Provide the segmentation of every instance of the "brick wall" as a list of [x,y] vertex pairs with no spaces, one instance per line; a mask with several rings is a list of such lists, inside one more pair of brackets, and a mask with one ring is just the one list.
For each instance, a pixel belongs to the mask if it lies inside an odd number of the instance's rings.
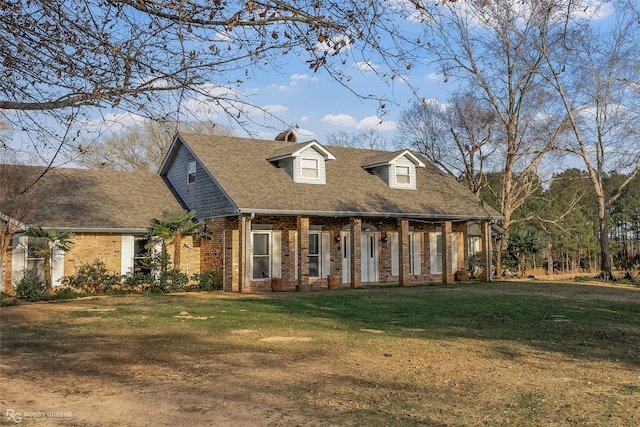
[[98,259],[104,262],[108,270],[119,273],[121,272],[121,262],[122,236],[118,234],[98,233],[75,233],[71,250],[65,254],[64,261],[64,276],[76,274],[77,270],[81,265],[92,263]]

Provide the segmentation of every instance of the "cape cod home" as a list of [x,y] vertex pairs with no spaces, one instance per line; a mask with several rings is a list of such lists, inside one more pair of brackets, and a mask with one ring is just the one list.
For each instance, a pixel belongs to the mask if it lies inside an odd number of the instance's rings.
[[[270,288],[272,282],[278,282],[286,288],[303,290],[328,286],[329,281],[357,287],[364,283],[406,284],[432,282],[452,283],[456,273],[468,270],[468,256],[475,252],[489,253],[489,226],[502,216],[483,203],[463,186],[408,149],[391,152],[324,146],[316,141],[297,143],[294,132],[288,131],[271,140],[188,134],[176,135],[158,174],[70,169],[54,169],[44,175],[47,193],[24,221],[24,226],[35,225],[76,233],[71,252],[55,254],[53,278],[57,284],[63,276],[73,274],[80,265],[101,259],[110,270],[124,274],[135,270],[137,257],[146,242],[144,238],[151,219],[160,217],[163,210],[194,209],[199,219],[204,220],[211,239],[186,244],[187,250],[182,252],[182,268],[189,273],[212,270],[220,274],[225,291],[247,292]],[[36,242],[17,232],[4,259],[1,282],[6,289],[27,271],[42,268],[43,263],[33,255]],[[9,220],[0,203],[0,213]],[[485,254],[484,265],[490,265]]]
[[[190,134],[177,135],[159,171],[186,207],[197,212],[213,238],[201,244],[201,269],[218,271],[226,291],[250,292],[255,289],[268,289],[274,280],[283,284],[285,288],[308,289],[327,286],[330,278],[347,286],[357,287],[364,283],[408,284],[430,282],[448,283],[455,280],[455,273],[468,269],[468,255],[476,250],[489,254],[489,224],[502,217],[499,213],[487,206],[463,186],[408,149],[390,152],[338,147],[326,147],[315,141],[297,143],[294,132],[281,133],[274,141]],[[483,264],[490,265],[486,255]]]
[[[31,203],[21,225],[22,231],[32,224],[61,231],[71,231],[75,234],[70,252],[54,252],[52,263],[52,277],[54,286],[59,285],[63,276],[75,274],[80,265],[89,264],[98,259],[103,261],[108,269],[124,275],[135,270],[146,243],[145,237],[152,218],[160,218],[163,210],[181,210],[182,206],[159,175],[154,173],[102,171],[66,168],[54,168],[45,173],[38,184],[37,201],[21,200],[15,203]],[[36,256],[34,248],[43,243],[18,231],[13,237],[8,250],[4,257],[0,281],[4,289],[8,289],[27,272],[42,272],[44,260]],[[32,179],[40,175],[44,168],[12,165],[2,165],[4,177],[11,175]],[[187,249],[182,252],[182,266],[185,271],[199,271],[199,247],[192,248],[187,241]],[[2,213],[13,211],[5,199],[0,201],[0,212],[5,220],[11,220],[10,216]],[[0,186],[9,184],[5,181]]]

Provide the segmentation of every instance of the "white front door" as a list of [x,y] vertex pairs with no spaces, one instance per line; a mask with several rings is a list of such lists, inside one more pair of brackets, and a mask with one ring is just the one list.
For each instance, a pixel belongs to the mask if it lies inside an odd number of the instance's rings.
[[346,232],[342,231],[341,234],[341,243],[342,265],[342,283],[350,283],[350,232]]
[[361,236],[361,278],[362,282],[378,282],[378,245],[377,232],[363,232]]

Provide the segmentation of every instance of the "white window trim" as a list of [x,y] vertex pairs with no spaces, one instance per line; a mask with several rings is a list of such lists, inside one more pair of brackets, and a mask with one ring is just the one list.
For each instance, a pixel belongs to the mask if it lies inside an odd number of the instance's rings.
[[[299,162],[300,166],[300,176],[301,180],[308,181],[321,181],[320,168],[320,160],[316,158],[310,157],[301,157]],[[304,173],[305,170],[315,170],[315,176],[311,177],[312,176],[305,176]],[[305,161],[311,161],[315,163],[315,168],[309,168],[304,165]]]
[[[188,163],[187,164],[187,185],[195,184],[196,180],[196,176],[197,170],[196,161],[192,161]],[[193,174],[193,181],[190,179]]]
[[[273,252],[272,247],[273,239],[272,232],[268,231],[252,231],[250,240],[251,244],[251,255],[250,259],[251,263],[250,274],[250,281],[266,281],[271,280],[272,272],[272,260]],[[254,277],[254,259],[256,255],[254,252],[254,239],[255,235],[268,235],[268,241],[267,245],[268,249],[268,255],[257,255],[257,256],[262,257],[266,257],[268,260],[268,272],[267,277],[261,278],[263,277],[258,278]]]

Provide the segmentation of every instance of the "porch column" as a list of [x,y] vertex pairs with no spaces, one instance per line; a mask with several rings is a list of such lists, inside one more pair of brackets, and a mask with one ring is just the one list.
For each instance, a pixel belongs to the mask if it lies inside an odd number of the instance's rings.
[[362,243],[361,236],[361,219],[357,218],[350,218],[350,255],[351,253],[350,267],[351,287],[355,288],[361,286],[361,247]]
[[399,285],[402,286],[409,284],[410,273],[409,262],[412,262],[409,258],[409,221],[406,219],[398,219],[399,239],[398,245],[399,257],[398,256],[399,264]]
[[298,285],[296,289],[301,291],[310,290],[308,257],[309,253],[309,218],[307,217],[297,216],[297,223],[298,253]]
[[483,221],[481,224],[482,264],[483,268],[482,279],[484,281],[490,281],[491,279],[491,253],[490,238],[491,240],[490,227],[489,222]]
[[453,281],[452,269],[451,238],[452,229],[452,225],[451,221],[443,221],[442,224],[442,283],[447,284]]
[[251,244],[250,239],[250,233],[251,221],[248,217],[240,215],[238,223],[238,289],[240,292],[249,293],[251,290],[250,285],[251,273],[249,270],[250,265],[249,261]]

